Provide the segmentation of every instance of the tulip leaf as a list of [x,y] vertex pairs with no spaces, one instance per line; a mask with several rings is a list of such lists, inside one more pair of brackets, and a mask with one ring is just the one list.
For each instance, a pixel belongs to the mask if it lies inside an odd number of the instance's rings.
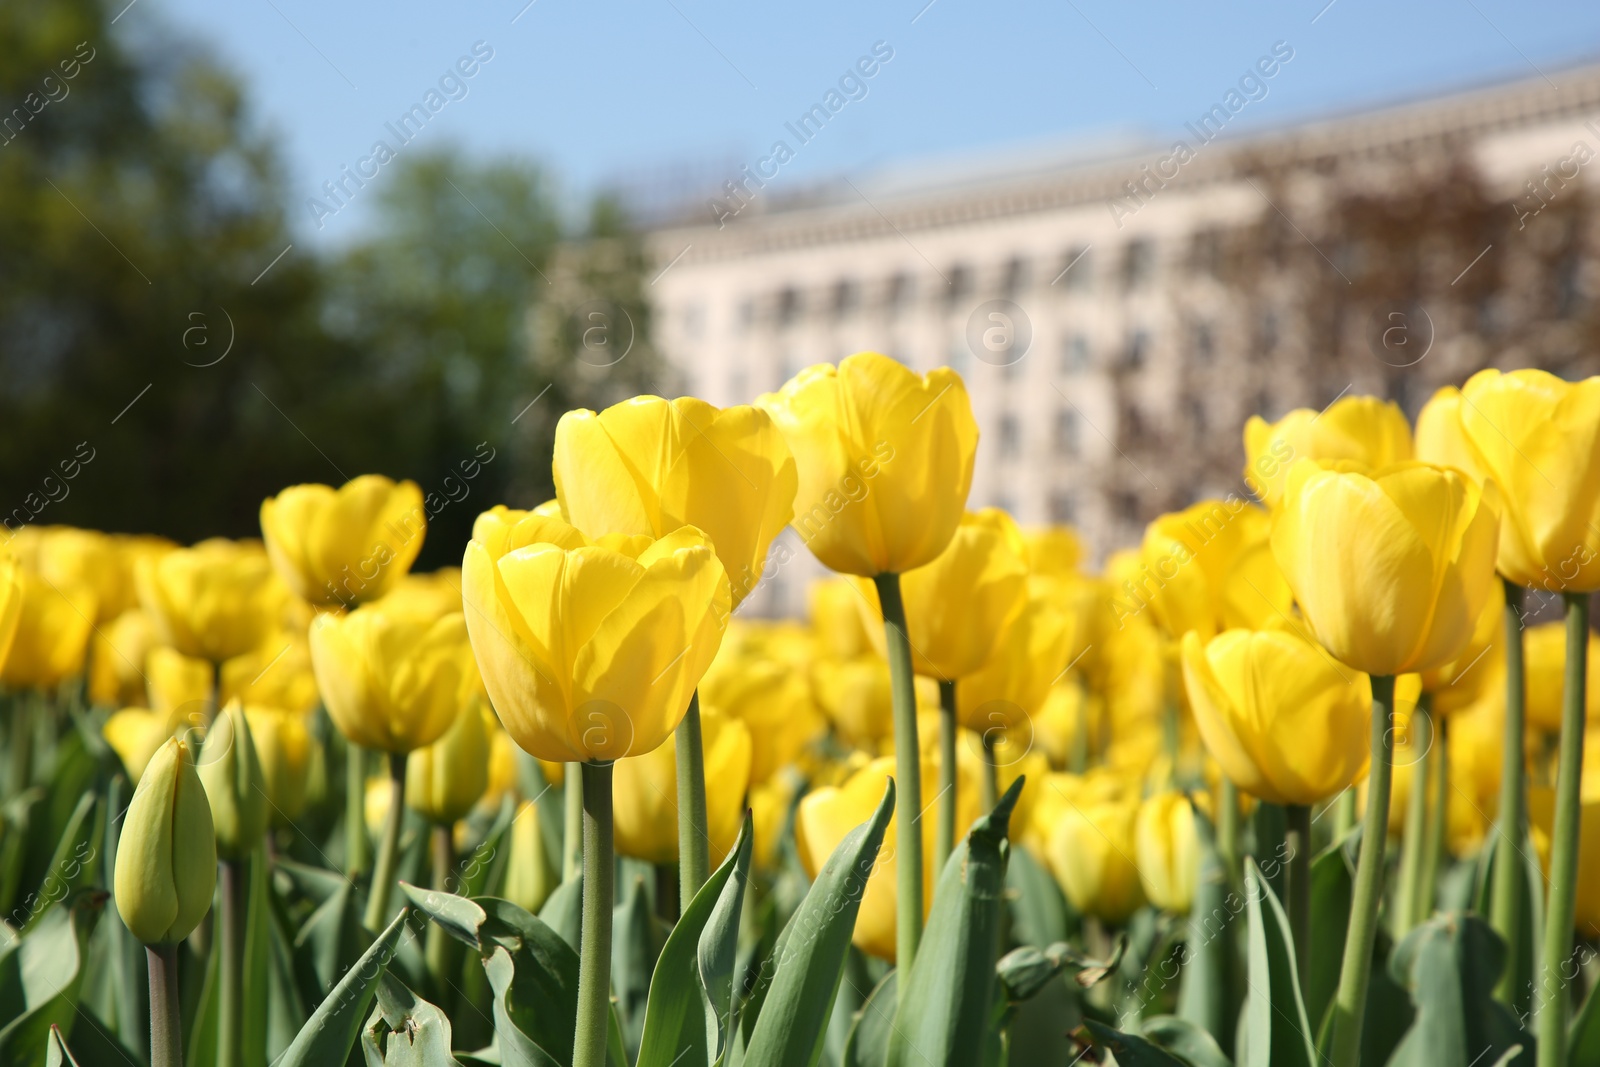
[[1582,1006],[1570,1024],[1567,1041],[1569,1067],[1582,1067],[1582,1065],[1600,1063],[1600,983],[1591,984]]
[[732,1026],[732,983],[739,922],[752,851],[752,824],[748,812],[734,847],[686,907],[662,949],[651,979],[637,1067],[701,1067],[715,1062],[722,1054]]
[[1010,816],[1025,780],[1021,775],[1013,781],[992,812],[979,818],[951,853],[940,876],[920,948],[908,973],[901,978],[908,985],[893,1027],[886,1061],[889,1067],[910,1067],[918,1063],[978,1063],[989,1031],[999,955]]
[[1351,851],[1359,839],[1359,833],[1346,836],[1344,841],[1331,844],[1313,859],[1310,865],[1310,893],[1309,952],[1312,960],[1324,962],[1324,966],[1309,968],[1304,993],[1308,1018],[1314,1021],[1319,1034],[1327,1021],[1339,980],[1339,968],[1333,962],[1342,960],[1353,896],[1354,859]]
[[1248,993],[1246,1003],[1246,1046],[1241,1057],[1241,1067],[1311,1067],[1317,1061],[1309,1036],[1311,1032],[1299,986],[1294,945],[1287,918],[1275,894],[1262,876],[1253,858],[1245,859],[1245,882],[1248,922]]
[[1230,1038],[1237,1009],[1234,990],[1235,943],[1233,923],[1237,909],[1228,907],[1231,890],[1227,870],[1217,846],[1214,826],[1207,814],[1192,805],[1199,856],[1197,877],[1187,923],[1184,959],[1177,1002],[1177,1015],[1203,1030]]
[[330,988],[372,944],[372,938],[364,926],[355,887],[344,880],[337,890],[317,907],[301,928],[295,939],[296,968],[303,998],[309,1003],[319,1002]]
[[872,990],[856,1013],[844,1049],[841,1067],[884,1067],[889,1053],[889,1043],[895,1020],[898,991],[897,971],[891,970]]
[[1158,1015],[1145,1018],[1141,1025],[1142,1037],[1193,1067],[1233,1067],[1231,1060],[1227,1057],[1212,1034],[1188,1020],[1173,1015]]
[[45,1063],[47,1067],[81,1067],[67,1046],[58,1026],[53,1023],[50,1028],[50,1033]]
[[445,932],[472,947],[481,947],[480,930],[488,918],[487,912],[473,900],[440,890],[425,889],[401,881],[399,887],[410,905],[442,928]]
[[212,948],[206,955],[204,974],[196,1007],[187,1023],[182,1042],[185,1067],[216,1067],[219,1049],[221,958],[219,948],[213,941]]
[[1049,982],[1064,971],[1071,969],[1074,973],[1074,982],[1080,988],[1087,989],[1097,984],[1119,967],[1127,946],[1126,936],[1119,936],[1110,958],[1101,959],[1089,956],[1065,941],[1040,949],[1028,945],[1011,951],[998,961],[995,968],[1003,996],[1011,1003],[1019,1003],[1031,999]]
[[557,885],[539,911],[539,918],[565,940],[575,952],[580,942],[582,905],[582,890],[583,880],[581,872]]
[[258,846],[249,859],[242,951],[242,988],[257,994],[242,996],[240,1030],[239,1067],[267,1067],[268,1014],[270,977],[270,947],[271,903],[264,846]]
[[272,1067],[310,1067],[343,1062],[356,1042],[376,988],[396,950],[410,910],[402,908],[385,930],[381,932],[366,951],[343,975],[298,1033],[293,1042],[273,1063]]
[[1084,1024],[1090,1044],[1109,1050],[1114,1055],[1117,1067],[1190,1067],[1185,1063],[1157,1045],[1137,1035],[1119,1031],[1108,1025],[1092,1019],[1085,1019]]
[[0,1032],[0,1067],[32,1067],[44,1058],[54,1026],[69,1036],[76,1016],[79,994],[85,976],[88,941],[110,895],[98,890],[81,890],[62,907],[51,908],[27,936],[16,939],[0,957],[0,1010],[6,1017]]
[[297,890],[315,904],[320,905],[350,884],[349,879],[341,872],[300,863],[280,856],[274,863],[275,870],[287,876]]
[[36,924],[47,909],[87,882],[92,874],[91,862],[104,832],[105,810],[98,802],[98,794],[90,792],[83,795],[69,817],[36,892],[23,902],[28,912],[20,930],[24,935]]
[[449,1019],[437,1006],[420,998],[391,973],[385,970],[377,989],[376,1005],[361,1036],[361,1047],[368,1067],[462,1067],[451,1051],[452,1030]]
[[496,863],[506,851],[505,838],[515,816],[516,804],[509,792],[504,798],[492,824],[482,839],[464,863],[459,883],[460,895],[468,898],[489,893],[492,879],[503,874],[504,862]]
[[613,910],[612,956],[611,973],[612,1001],[618,1015],[624,1041],[624,1050],[631,1060],[637,1053],[642,1034],[651,979],[660,945],[665,939],[665,933],[658,933],[658,922],[654,917],[651,895],[646,889],[643,871],[648,865],[636,860],[625,860],[620,879],[626,886],[621,901]]
[[1011,937],[1020,944],[1042,947],[1065,941],[1073,931],[1066,902],[1054,877],[1024,848],[1013,851],[1007,866],[1007,879],[1012,915]]
[[774,973],[742,1060],[745,1067],[814,1067],[821,1056],[828,1015],[835,1001],[861,900],[876,861],[893,808],[895,786],[891,779],[871,820],[851,830],[831,854],[780,937],[774,951]]
[[[1394,979],[1408,990],[1416,1009],[1415,1020],[1388,1060],[1389,1067],[1468,1067],[1475,1063],[1491,1062],[1519,1044],[1530,1051],[1534,1041],[1522,1031],[1509,1008],[1494,998],[1493,991],[1506,963],[1506,946],[1482,918],[1469,914],[1450,914],[1437,917],[1413,929],[1392,954],[1388,967]],[[1533,1063],[1533,1053],[1527,1050],[1518,1062]]]

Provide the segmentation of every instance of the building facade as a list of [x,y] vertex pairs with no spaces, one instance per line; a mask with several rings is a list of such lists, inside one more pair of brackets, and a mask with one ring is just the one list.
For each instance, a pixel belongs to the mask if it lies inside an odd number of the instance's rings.
[[[1346,391],[1389,395],[1413,413],[1434,388],[1486,365],[1542,365],[1566,374],[1595,373],[1588,188],[1600,154],[1600,66],[1232,139],[1189,125],[1173,144],[1009,163],[1004,170],[936,172],[917,182],[850,180],[784,202],[746,184],[728,194],[738,213],[653,231],[655,339],[676,379],[669,385],[721,405],[750,402],[808,365],[875,348],[919,370],[947,364],[964,375],[982,435],[970,506],[1001,505],[1024,524],[1069,523],[1081,530],[1093,560],[1137,539],[1153,516],[1205,496],[1242,492],[1240,428],[1251,413],[1273,418],[1296,406],[1321,408]],[[780,547],[754,611],[798,615],[816,562],[794,540]]]

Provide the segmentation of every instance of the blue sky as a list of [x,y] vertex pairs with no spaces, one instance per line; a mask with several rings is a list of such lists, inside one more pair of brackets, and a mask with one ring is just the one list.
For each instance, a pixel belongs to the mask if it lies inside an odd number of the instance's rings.
[[[414,144],[459,147],[475,155],[521,154],[547,165],[574,202],[601,184],[687,172],[710,179],[757,157],[880,41],[894,52],[836,118],[784,168],[778,181],[791,188],[836,173],[862,173],[925,159],[995,155],[1022,148],[1133,134],[1164,140],[1213,103],[1280,40],[1295,54],[1267,84],[1267,96],[1247,107],[1229,134],[1498,79],[1547,76],[1559,86],[1563,67],[1600,57],[1600,5],[1529,0],[1302,0],[1216,4],[1118,4],[1111,0],[753,3],[718,0],[642,0],[582,3],[577,0],[382,0],[136,0],[122,21],[163,20],[213,48],[248,85],[262,121],[282,135],[297,205],[368,153],[374,140],[480,40],[494,52],[466,83],[467,94],[435,114]],[[308,238],[336,243],[358,234],[364,222],[359,202],[315,228],[308,210],[298,210]]]

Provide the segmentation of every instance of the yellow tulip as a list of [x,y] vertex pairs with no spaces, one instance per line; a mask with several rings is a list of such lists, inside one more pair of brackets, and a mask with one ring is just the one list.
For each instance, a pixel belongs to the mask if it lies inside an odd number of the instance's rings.
[[1279,804],[1310,804],[1342,791],[1359,775],[1367,761],[1372,696],[1366,676],[1334,662],[1328,653],[1292,630],[1229,630],[1205,643],[1193,632],[1186,634],[1181,647],[1183,673],[1197,726],[1207,748],[1229,779],[1260,799]]
[[187,656],[168,646],[158,646],[149,650],[144,665],[148,703],[152,710],[199,724],[203,721],[210,710],[213,697],[214,668],[208,661]]
[[269,822],[275,826],[287,826],[305,810],[315,742],[310,735],[304,715],[293,711],[258,705],[245,705],[244,712],[253,738],[262,775],[263,786],[268,805]]
[[1013,836],[1043,865],[1050,866],[1050,839],[1065,813],[1074,805],[1094,805],[1115,802],[1139,803],[1139,788],[1137,779],[1105,766],[1097,766],[1082,774],[1050,772],[1041,777],[1030,819],[1014,828]]
[[460,709],[449,729],[435,742],[413,752],[407,762],[406,803],[431,823],[447,826],[466,816],[488,787],[489,738],[482,713],[475,700]]
[[[1580,810],[1574,929],[1581,937],[1592,938],[1600,934],[1600,738],[1590,737],[1586,739],[1580,793]],[[1528,799],[1530,827],[1547,882],[1549,877],[1549,841],[1554,821],[1555,791],[1546,787],[1532,787]]]
[[1225,500],[1203,500],[1184,510],[1159,517],[1146,528],[1141,550],[1143,564],[1140,579],[1127,590],[1141,604],[1147,603],[1167,633],[1176,638],[1194,629],[1206,640],[1230,625],[1256,624],[1288,612],[1291,594],[1264,548],[1269,532],[1269,514],[1233,496]]
[[439,617],[387,611],[381,604],[369,604],[345,614],[323,614],[313,622],[310,633],[310,651],[315,674],[330,718],[345,737],[362,748],[398,754],[408,753],[436,742],[454,721],[466,695],[467,661],[467,628],[460,613]]
[[693,527],[681,527],[657,541],[641,535],[609,535],[592,541],[559,519],[498,508],[478,516],[463,566],[463,591],[472,646],[488,692],[505,728],[526,752],[550,761],[610,760],[651,751],[670,735],[687,711],[690,696],[716,653],[731,600],[726,576],[709,540]]
[[1464,385],[1461,423],[1482,469],[1500,488],[1505,515],[1501,526],[1498,559],[1499,573],[1518,584],[1552,592],[1590,592],[1600,588],[1600,376],[1570,384],[1544,371],[1528,369],[1505,374],[1489,369],[1476,374]]
[[818,364],[802,371],[778,392],[759,397],[756,404],[769,412],[790,446],[799,472],[792,526],[820,561],[835,571],[867,577],[889,572],[904,573],[931,562],[946,548],[960,521],[971,485],[978,435],[965,386],[956,372],[939,367],[922,377],[886,355],[868,352],[847,356],[838,366]]
[[[20,609],[16,616],[15,635],[0,678],[8,688],[51,689],[83,671],[91,630],[96,617],[96,602],[93,590],[82,584],[59,585],[28,571],[19,571]],[[17,610],[8,604],[7,612]]]
[[137,784],[154,755],[173,735],[176,724],[169,715],[143,708],[132,707],[120,710],[110,715],[102,727],[102,735],[121,761],[132,783]]
[[[676,863],[679,859],[675,744],[664,744],[649,752],[616,761],[613,772],[615,846],[617,854],[657,864]],[[704,755],[707,823],[711,864],[718,865],[736,840],[745,808],[745,796],[750,779],[753,737],[743,721],[717,713],[710,706],[702,708],[702,742]]]
[[[874,750],[892,735],[892,702],[889,668],[884,660],[871,654],[846,661],[820,660],[811,669],[812,689],[817,705],[821,708],[841,740],[852,747]],[[924,677],[917,677],[915,695],[919,709],[938,709],[939,701],[937,682]]]
[[550,862],[545,850],[537,803],[523,800],[518,806],[508,831],[506,877],[501,892],[504,898],[532,913],[537,913],[552,892],[558,879],[556,873],[550,869]]
[[1298,460],[1348,461],[1370,468],[1381,468],[1413,459],[1413,443],[1409,424],[1398,405],[1367,396],[1350,396],[1339,399],[1320,412],[1298,408],[1271,425],[1259,416],[1251,416],[1244,429],[1244,447],[1248,462],[1243,475],[1250,490],[1268,506],[1276,509],[1285,493],[1289,471]]
[[808,588],[808,619],[821,656],[828,659],[846,661],[870,652],[874,648],[861,608],[861,594],[852,581],[844,576],[814,580]]
[[[1009,515],[995,507],[964,515],[946,550],[928,564],[902,574],[900,582],[914,672],[948,682],[975,672],[987,661],[1008,621],[1022,608],[1029,576],[1020,532]],[[879,655],[886,655],[884,629],[876,587],[870,580],[856,579],[862,607],[868,614],[867,630]]]
[[1064,578],[1075,577],[1086,553],[1079,534],[1070,526],[1056,525],[1022,530],[1025,559],[1030,572]]
[[[883,795],[885,780],[894,776],[895,758],[882,756],[856,771],[842,785],[817,787],[803,797],[796,812],[794,831],[796,848],[807,875],[813,879],[846,834],[871,817]],[[897,821],[892,819],[864,890],[853,933],[853,944],[867,953],[893,963],[896,955],[896,855]],[[977,783],[969,778],[959,782],[955,832],[958,839],[965,835],[979,814]],[[931,906],[936,874],[931,863],[924,865],[924,917]],[[924,851],[932,855],[936,819],[922,819]],[[936,765],[925,755],[921,772],[925,781],[935,781]]]
[[253,650],[227,660],[221,670],[222,702],[238,698],[248,706],[264,706],[299,713],[309,713],[320,701],[306,632],[279,631]]
[[1145,901],[1138,867],[1133,858],[1136,849],[1135,832],[1138,803],[1121,800],[1068,802],[1052,832],[1047,846],[1050,869],[1075,910],[1111,926],[1122,926]]
[[[1527,628],[1522,635],[1524,642],[1527,722],[1532,726],[1554,734],[1560,731],[1566,655],[1566,625],[1562,622],[1551,622]],[[1600,637],[1590,630],[1587,647],[1587,678],[1600,679]],[[1592,721],[1600,716],[1600,684],[1592,684],[1586,687],[1586,717]]]
[[1438,668],[1421,673],[1423,686],[1433,697],[1433,712],[1439,716],[1470,705],[1479,699],[1487,686],[1503,680],[1504,646],[1504,616],[1505,596],[1503,583],[1491,581],[1488,596],[1476,620],[1469,643],[1456,659]]
[[274,574],[265,552],[257,544],[216,538],[151,559],[141,560],[136,577],[142,605],[154,620],[165,642],[184,654],[218,663],[253,649],[275,626],[286,591]]
[[92,704],[116,707],[135,704],[144,699],[146,688],[144,669],[146,657],[159,640],[154,623],[145,612],[135,609],[123,613],[96,633],[91,640],[88,692]]
[[[517,793],[520,773],[516,745],[501,727],[484,700],[480,704],[487,743],[487,780],[484,792],[477,805],[480,811],[497,812],[505,795]],[[546,781],[553,789],[559,787],[560,782],[550,782]]]
[[760,870],[777,871],[784,826],[794,799],[795,786],[787,776],[779,775],[766,782],[752,785],[749,793],[748,802],[752,817],[753,843],[752,863]]
[[1492,482],[1479,486],[1458,472],[1413,461],[1370,473],[1326,468],[1304,459],[1293,467],[1271,534],[1272,552],[1318,640],[1343,663],[1378,676],[1436,669],[1458,658],[1468,645],[1494,582],[1494,557],[1498,531],[1498,494]]
[[1055,768],[1066,768],[1071,763],[1080,732],[1084,731],[1085,755],[1093,754],[1104,746],[1101,736],[1105,722],[1105,702],[1101,695],[1092,691],[1075,677],[1069,676],[1051,685],[1044,701],[1033,718],[1035,740]]
[[397,483],[382,475],[362,475],[336,489],[320,484],[294,485],[261,503],[260,523],[268,554],[281,579],[304,601],[319,606],[352,606],[382,597],[410,567],[420,551],[426,531],[426,513],[421,489],[411,481]]
[[[748,779],[755,784],[766,781],[780,768],[794,761],[803,747],[824,730],[825,723],[816,706],[804,676],[774,660],[744,656],[727,657],[721,651],[701,681],[700,693],[703,712],[717,712],[740,720],[747,726],[753,747]],[[706,775],[709,784],[711,769],[708,765]]]
[[1193,807],[1188,796],[1171,790],[1151,795],[1142,802],[1138,810],[1135,835],[1136,855],[1141,886],[1145,895],[1154,906],[1180,916],[1189,912],[1199,874],[1200,854]]
[[5,664],[14,641],[21,618],[25,588],[21,570],[16,560],[8,556],[0,556],[0,667]]
[[215,886],[217,858],[211,812],[206,794],[183,742],[173,739],[166,741],[150,761],[125,812],[115,861],[113,890],[118,911],[130,934],[145,944],[171,944],[186,938],[210,909]]
[[242,705],[235,701],[221,709],[209,725],[197,762],[197,771],[209,802],[218,855],[236,861],[248,856],[262,840],[268,821],[268,808],[263,771]]
[[386,609],[404,611],[411,614],[438,616],[462,610],[461,578],[459,568],[443,568],[434,572],[420,574],[410,573],[398,577],[381,599]]
[[1028,580],[1024,601],[996,639],[992,655],[979,670],[958,680],[956,688],[957,711],[960,724],[979,733],[996,729],[1011,730],[1028,723],[1042,705],[1050,687],[1070,666],[1068,655],[1074,636],[1074,619],[1063,607],[1059,581],[1036,575]]
[[1484,479],[1484,472],[1462,423],[1462,393],[1452,385],[1437,390],[1418,415],[1415,434],[1415,455],[1418,460],[1439,466],[1454,468],[1481,483]]
[[122,553],[114,538],[96,531],[63,526],[45,528],[41,531],[34,565],[37,571],[47,582],[60,587],[79,585],[91,589],[95,593],[96,623],[109,622],[131,606],[134,599],[131,576]]
[[653,396],[637,396],[597,413],[587,410],[570,411],[561,417],[555,433],[553,475],[564,519],[591,539],[618,533],[659,538],[685,525],[699,529],[714,547],[729,579],[732,604],[736,607],[759,584],[771,542],[792,517],[797,472],[788,447],[766,411],[743,405],[720,409],[690,396],[669,401]]

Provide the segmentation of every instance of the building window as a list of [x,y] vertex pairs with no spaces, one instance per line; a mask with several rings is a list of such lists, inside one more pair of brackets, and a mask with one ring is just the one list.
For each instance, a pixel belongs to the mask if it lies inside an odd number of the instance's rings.
[[749,298],[740,302],[737,309],[736,318],[738,328],[741,333],[748,331],[754,319],[754,304]]
[[1058,524],[1070,524],[1076,522],[1076,502],[1073,496],[1069,491],[1057,490],[1050,494],[1048,504],[1050,522]]
[[1068,456],[1077,456],[1079,452],[1079,420],[1077,412],[1072,409],[1063,409],[1056,412],[1053,429],[1053,440],[1055,451]]
[[885,305],[893,312],[898,312],[910,303],[914,293],[914,279],[908,273],[900,272],[890,277],[887,283],[885,291]]
[[1086,291],[1091,288],[1093,273],[1093,256],[1088,246],[1074,246],[1066,252],[1055,280],[1067,289],[1074,291]]
[[1080,373],[1088,369],[1089,363],[1089,350],[1087,338],[1081,334],[1072,334],[1063,338],[1061,363],[1063,373],[1071,374]]
[[964,264],[957,264],[949,269],[947,276],[946,300],[949,305],[953,306],[966,297],[972,290],[973,282],[971,269]]
[[1138,523],[1140,511],[1138,499],[1134,493],[1126,491],[1121,491],[1113,494],[1114,506],[1119,519],[1126,523]]
[[1187,410],[1190,424],[1196,434],[1204,434],[1207,428],[1208,418],[1205,405],[1202,399],[1197,396],[1190,396],[1186,401]]
[[1125,287],[1131,290],[1139,288],[1149,282],[1154,273],[1154,245],[1147,239],[1138,239],[1131,242],[1125,247],[1123,269],[1123,279]]
[[832,296],[832,312],[837,317],[844,317],[854,313],[859,303],[859,291],[857,283],[850,279],[841,279],[834,286]]
[[1211,363],[1214,353],[1214,343],[1210,325],[1203,322],[1198,322],[1193,325],[1192,340],[1192,355],[1195,362],[1203,364]]
[[1015,415],[1009,414],[1002,416],[999,425],[1000,453],[1004,456],[1014,456],[1020,451],[1021,439],[1021,431],[1019,422]]
[[1135,329],[1129,333],[1124,352],[1123,363],[1125,367],[1131,370],[1137,370],[1142,368],[1149,352],[1150,340],[1149,335],[1144,329]]
[[1215,277],[1219,275],[1221,262],[1221,235],[1216,229],[1202,230],[1194,235],[1191,250],[1190,265],[1195,272]]
[[786,287],[777,296],[777,317],[779,324],[785,326],[789,325],[798,317],[800,310],[800,294],[794,287]]
[[1013,298],[1026,287],[1028,279],[1028,269],[1026,261],[1019,257],[1013,257],[1006,264],[1003,272],[1001,289],[1004,296],[1008,298]]
[[1270,354],[1277,348],[1279,340],[1279,321],[1277,315],[1271,311],[1265,311],[1261,316],[1259,324],[1259,349],[1262,354]]

